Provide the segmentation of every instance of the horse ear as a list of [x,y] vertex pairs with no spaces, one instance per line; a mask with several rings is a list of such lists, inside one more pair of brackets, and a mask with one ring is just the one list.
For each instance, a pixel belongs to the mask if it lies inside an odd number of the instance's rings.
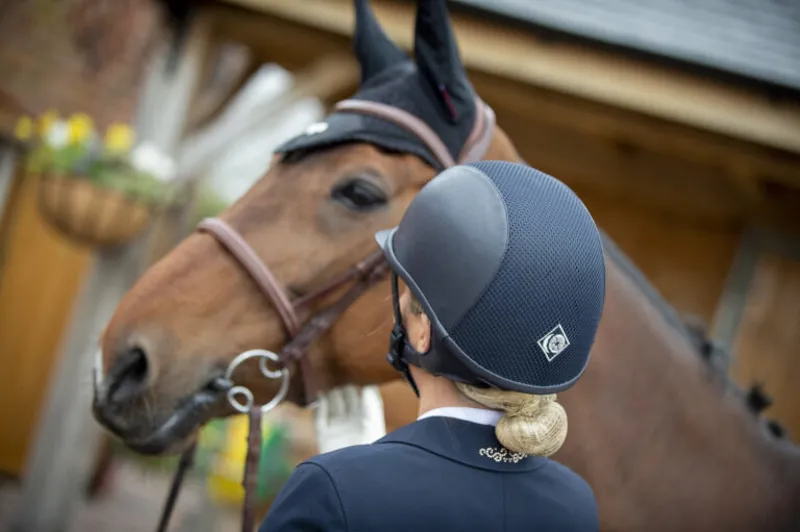
[[355,0],[355,15],[354,50],[361,67],[362,83],[394,63],[407,59],[407,55],[394,44],[384,33],[368,4],[368,0]]
[[459,118],[474,107],[474,95],[464,67],[460,59],[457,42],[452,28],[445,0],[418,0],[415,31],[414,50],[418,67],[422,73],[432,84],[453,123],[458,122]]

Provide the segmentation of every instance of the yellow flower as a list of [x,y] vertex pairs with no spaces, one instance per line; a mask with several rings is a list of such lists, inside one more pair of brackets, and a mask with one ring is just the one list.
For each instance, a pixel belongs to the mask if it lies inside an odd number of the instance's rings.
[[49,131],[52,126],[59,118],[58,113],[53,110],[49,110],[38,118],[37,128],[39,136],[43,137],[47,135]]
[[79,144],[89,139],[93,132],[94,126],[92,119],[87,115],[82,113],[78,113],[71,116],[67,122],[69,143],[72,144]]
[[128,152],[132,147],[134,140],[134,132],[127,124],[115,123],[109,126],[106,132],[105,140],[105,144],[108,151],[117,154]]
[[20,140],[25,141],[30,140],[34,133],[34,124],[32,119],[27,116],[22,116],[18,121],[15,127],[14,132],[15,137]]

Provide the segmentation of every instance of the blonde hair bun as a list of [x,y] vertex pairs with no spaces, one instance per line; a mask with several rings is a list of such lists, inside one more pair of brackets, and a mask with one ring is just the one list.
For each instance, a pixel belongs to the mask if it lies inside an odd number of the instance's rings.
[[505,414],[498,423],[495,430],[497,438],[504,447],[513,452],[536,456],[550,456],[560,449],[566,439],[568,428],[566,411],[556,400],[556,395],[535,395],[492,388],[479,388],[461,383],[456,383],[460,391],[470,399],[492,409],[503,411]]

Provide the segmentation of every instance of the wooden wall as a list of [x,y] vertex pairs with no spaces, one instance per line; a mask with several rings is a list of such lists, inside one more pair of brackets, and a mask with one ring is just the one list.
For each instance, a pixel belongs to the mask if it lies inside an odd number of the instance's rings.
[[86,250],[75,247],[52,230],[39,214],[36,199],[37,180],[21,173],[17,177],[2,223],[0,245],[3,259],[0,263],[0,366],[3,383],[0,387],[0,473],[15,476],[21,475],[29,445],[33,440],[40,407],[48,391],[50,375],[64,329],[68,321],[75,297],[88,266],[90,257]]
[[707,324],[711,324],[719,300],[723,292],[725,280],[738,242],[739,231],[735,228],[705,226],[678,218],[670,218],[641,206],[630,205],[577,189],[598,224],[620,247],[642,271],[664,297],[681,312],[699,317]]

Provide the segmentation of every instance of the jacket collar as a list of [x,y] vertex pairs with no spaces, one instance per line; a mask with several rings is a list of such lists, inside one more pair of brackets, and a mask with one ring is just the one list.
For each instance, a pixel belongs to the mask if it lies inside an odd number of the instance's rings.
[[453,418],[483,425],[496,426],[504,414],[500,411],[481,408],[458,406],[453,406],[449,407],[442,407],[427,411],[426,413],[418,417],[418,420],[436,416]]
[[448,417],[433,416],[422,419],[399,429],[378,440],[375,444],[394,443],[410,445],[474,468],[511,472],[530,471],[543,465],[547,459],[540,457],[533,457],[511,452],[503,447],[498,441],[494,432],[494,427]]

